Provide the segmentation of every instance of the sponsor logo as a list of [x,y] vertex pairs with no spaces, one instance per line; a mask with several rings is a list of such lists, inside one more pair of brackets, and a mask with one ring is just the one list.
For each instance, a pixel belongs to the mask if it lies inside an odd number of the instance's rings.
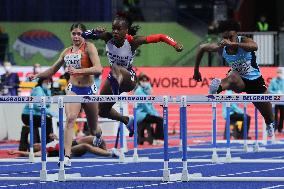
[[215,98],[215,96],[213,95],[210,95],[206,96],[208,99],[208,101],[214,100]]
[[229,101],[236,101],[240,100],[240,96],[234,96],[226,95],[228,96],[220,95],[210,95],[206,96],[208,99],[208,101],[219,101],[223,102],[224,100],[224,102]]
[[6,96],[1,96],[0,98],[0,102],[32,102],[34,98],[30,96],[21,97],[19,96],[12,96],[14,97],[10,96],[8,96],[4,97]]
[[139,101],[139,102],[143,101],[148,102],[152,102],[156,100],[156,97],[154,96],[112,96],[114,97],[108,96],[83,96],[83,103],[92,102],[112,102],[125,101],[123,102],[132,101]]
[[210,95],[206,96],[208,99],[208,101],[214,101],[214,102],[218,101],[222,102],[235,101],[249,101],[247,102],[256,101],[279,101],[281,100],[281,96],[274,96],[270,95],[264,96],[249,96],[243,95],[239,96],[223,95]]
[[243,100],[246,101],[279,101],[281,100],[281,96],[243,96]]

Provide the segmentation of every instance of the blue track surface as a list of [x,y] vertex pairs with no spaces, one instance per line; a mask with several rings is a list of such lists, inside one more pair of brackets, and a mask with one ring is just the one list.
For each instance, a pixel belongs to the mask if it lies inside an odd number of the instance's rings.
[[[109,181],[105,182],[99,181],[69,182],[50,182],[28,181],[0,181],[0,188],[51,188],[49,189],[58,188],[77,188],[75,189],[84,188],[123,188],[127,189],[134,188],[192,188],[196,189],[199,188],[228,188],[232,189],[239,188],[244,189],[267,188],[284,188],[284,182],[183,182],[179,181],[171,182],[141,182]],[[189,173],[202,173],[203,176],[238,177],[284,177],[284,164],[278,163],[222,163],[218,164],[206,163],[188,163],[188,167]],[[94,176],[121,177],[129,176],[134,177],[162,177],[163,163],[89,163],[79,163],[73,162],[71,169],[66,169],[66,173],[81,173],[81,176],[86,176],[90,177]],[[32,163],[0,163],[0,177],[8,176],[21,177],[39,176],[39,171],[41,167],[40,163],[30,164]],[[283,159],[284,152],[260,152],[254,153],[232,152],[232,157],[239,157],[247,159],[258,159],[262,158]],[[149,149],[139,150],[139,157],[159,158],[163,159],[163,148]],[[188,158],[196,159],[200,158],[205,159],[211,159],[211,152],[188,152]],[[169,163],[171,174],[181,173],[182,169],[182,163]],[[169,149],[170,154],[169,158],[180,158],[182,154],[178,150],[178,148],[174,147]],[[56,163],[48,163],[48,173],[58,173],[58,168]],[[277,148],[282,149],[284,145],[269,145],[268,148]],[[81,158],[99,158],[91,154],[86,154]],[[219,152],[219,157],[225,157],[225,152]],[[129,151],[126,156],[131,156],[133,152]],[[235,149],[239,145],[232,144]],[[198,146],[201,147],[208,147],[208,145]]]

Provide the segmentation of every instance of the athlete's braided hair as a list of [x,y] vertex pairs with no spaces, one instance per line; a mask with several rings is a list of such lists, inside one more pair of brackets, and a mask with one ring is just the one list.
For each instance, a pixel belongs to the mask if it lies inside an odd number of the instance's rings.
[[221,33],[227,31],[236,31],[236,32],[240,31],[240,24],[235,20],[228,20],[224,21],[220,21],[218,31],[219,29],[219,33]]
[[138,25],[132,25],[133,23],[133,21],[129,15],[125,13],[117,13],[116,18],[115,16],[114,20],[119,20],[120,22],[120,20],[125,22],[128,28],[128,34],[133,35],[131,36],[135,36],[140,28],[140,26]]
[[72,24],[72,25],[70,29],[70,31],[71,31],[76,28],[78,28],[82,30],[83,32],[86,31],[86,26],[84,24],[80,23],[76,23]]

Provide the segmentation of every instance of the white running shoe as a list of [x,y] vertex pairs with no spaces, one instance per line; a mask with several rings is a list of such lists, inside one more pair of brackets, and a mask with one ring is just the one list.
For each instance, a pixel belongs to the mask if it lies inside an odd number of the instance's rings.
[[271,137],[274,135],[274,122],[273,122],[269,124],[266,124],[266,128],[267,134],[270,138]]
[[216,94],[218,89],[221,82],[221,79],[215,78],[211,81],[211,82],[209,86],[209,94]]
[[111,152],[112,157],[120,157],[120,153],[118,149],[114,148],[113,149],[112,147]]
[[71,159],[69,157],[65,156],[64,159],[64,167],[71,167]]

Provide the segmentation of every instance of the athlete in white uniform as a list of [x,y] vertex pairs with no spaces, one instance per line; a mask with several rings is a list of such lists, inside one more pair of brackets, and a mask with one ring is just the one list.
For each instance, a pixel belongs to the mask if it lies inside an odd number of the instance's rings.
[[[99,28],[87,31],[82,34],[83,37],[89,39],[101,39],[105,41],[107,54],[111,69],[108,78],[105,83],[101,91],[101,95],[118,95],[124,92],[128,92],[134,89],[136,85],[136,77],[135,73],[132,69],[133,58],[134,58],[136,49],[141,45],[151,43],[164,42],[174,47],[177,52],[182,51],[183,47],[181,44],[175,41],[171,38],[163,34],[150,35],[146,37],[140,36],[142,37],[135,36],[137,31],[140,28],[137,26],[132,26],[132,21],[124,15],[120,15],[115,18],[112,24],[112,32],[106,32],[104,28]],[[130,132],[129,136],[133,136],[133,117],[123,116],[111,107],[115,104],[113,103],[99,103],[99,116],[123,122],[126,125]]]
[[[212,43],[202,44],[197,52],[193,78],[197,81],[201,81],[201,75],[199,71],[199,66],[204,52],[220,52],[225,60],[231,67],[231,69],[226,78],[222,79],[213,79],[211,83],[209,93],[213,94],[222,92],[224,90],[232,90],[238,93],[243,92],[250,94],[267,94],[267,89],[264,80],[261,74],[258,66],[256,60],[255,52],[258,48],[257,44],[251,39],[243,36],[237,36],[237,32],[238,32],[240,28],[239,24],[235,21],[225,21],[220,23],[220,32],[222,32],[223,40],[219,43]],[[254,102],[255,107],[258,109],[264,118],[267,126],[267,132],[269,136],[273,136],[274,132],[274,119],[272,110],[272,106],[270,102]]]

